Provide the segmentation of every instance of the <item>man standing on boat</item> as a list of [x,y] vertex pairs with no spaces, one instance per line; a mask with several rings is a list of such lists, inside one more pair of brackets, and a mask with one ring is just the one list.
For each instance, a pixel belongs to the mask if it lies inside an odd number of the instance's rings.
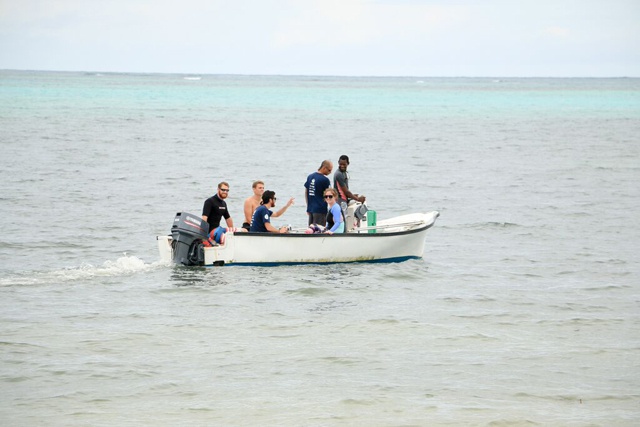
[[224,217],[228,228],[234,227],[232,218],[230,216],[225,200],[228,196],[230,185],[226,182],[218,183],[217,194],[207,199],[204,203],[202,215],[202,219],[209,224],[209,231],[212,231],[220,225],[220,221]]
[[[344,211],[351,200],[355,200],[359,202],[364,203],[366,199],[364,195],[355,194],[350,191],[348,182],[349,180],[349,176],[347,170],[349,163],[349,158],[346,154],[339,157],[338,168],[334,175],[334,187],[338,192],[339,202]],[[346,205],[343,206],[343,201]]]
[[315,223],[322,224],[325,222],[327,213],[327,205],[323,199],[324,191],[331,186],[330,180],[327,176],[332,172],[333,166],[332,162],[328,160],[324,160],[317,171],[309,175],[305,183],[305,201],[307,206],[308,222],[308,226]]
[[279,217],[285,212],[287,208],[293,204],[295,198],[290,198],[285,206],[275,213],[270,209],[275,207],[276,202],[275,191],[266,190],[262,196],[262,204],[255,211],[251,223],[250,232],[261,232],[284,233],[288,233],[288,227],[284,226],[278,229],[273,226],[270,222],[271,217]]

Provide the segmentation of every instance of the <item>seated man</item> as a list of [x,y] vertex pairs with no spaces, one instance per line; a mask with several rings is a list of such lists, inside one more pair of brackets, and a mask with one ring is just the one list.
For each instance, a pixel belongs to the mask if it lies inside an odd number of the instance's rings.
[[250,232],[261,232],[284,233],[288,233],[288,227],[285,226],[278,229],[273,226],[270,222],[271,217],[278,217],[282,215],[287,208],[293,204],[294,200],[292,197],[284,207],[275,213],[269,209],[275,207],[276,201],[275,192],[268,190],[262,194],[262,204],[254,212],[251,223]]
[[207,222],[211,231],[212,231],[219,226],[222,218],[224,218],[228,227],[234,227],[233,221],[229,213],[225,199],[228,197],[230,188],[228,183],[223,181],[218,184],[217,194],[207,199],[204,203],[202,214],[202,219]]
[[249,231],[250,227],[252,217],[255,210],[260,206],[262,194],[264,193],[264,182],[259,180],[252,183],[253,195],[244,200],[244,210],[245,220],[241,227]]

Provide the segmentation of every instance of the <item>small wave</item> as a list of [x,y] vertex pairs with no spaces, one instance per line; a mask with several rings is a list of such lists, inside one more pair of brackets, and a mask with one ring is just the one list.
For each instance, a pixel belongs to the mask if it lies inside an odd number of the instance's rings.
[[495,228],[505,228],[522,227],[522,225],[515,223],[508,222],[504,222],[488,221],[490,222],[470,223],[462,226],[468,228],[474,229]]
[[637,394],[623,395],[598,395],[586,394],[583,396],[572,394],[558,394],[542,395],[523,392],[519,392],[514,394],[515,396],[521,398],[544,400],[557,401],[585,403],[591,401],[624,401],[637,399]]
[[94,266],[90,264],[83,265],[79,267],[71,267],[58,270],[39,272],[25,272],[0,279],[0,286],[35,285],[54,283],[65,283],[88,279],[96,277],[110,277],[130,275],[148,271],[168,264],[162,261],[149,264],[134,256],[127,256],[126,254],[114,261],[110,260],[105,261],[101,266]]
[[520,225],[519,224],[507,222],[488,222],[482,225],[485,225],[493,227],[517,227]]
[[621,284],[615,284],[609,283],[611,284],[606,284],[593,286],[589,286],[582,289],[587,292],[591,291],[595,291],[599,292],[606,291],[614,291],[618,290],[631,289],[632,287],[631,285]]

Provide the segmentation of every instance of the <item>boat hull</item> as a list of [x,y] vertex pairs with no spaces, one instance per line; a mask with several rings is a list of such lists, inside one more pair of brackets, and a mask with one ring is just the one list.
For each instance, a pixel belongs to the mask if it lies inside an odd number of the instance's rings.
[[[376,227],[364,227],[348,233],[330,235],[295,233],[284,234],[266,233],[227,233],[223,245],[204,248],[204,266],[225,265],[275,265],[288,264],[368,262],[398,262],[413,258],[422,258],[424,250],[426,233],[438,216],[437,211],[423,214],[411,214],[379,222]],[[159,236],[158,241],[162,259],[171,260],[171,236]]]

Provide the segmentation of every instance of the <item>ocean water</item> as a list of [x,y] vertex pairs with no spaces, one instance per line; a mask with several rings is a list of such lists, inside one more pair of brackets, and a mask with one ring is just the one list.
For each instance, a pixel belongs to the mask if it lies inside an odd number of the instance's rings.
[[[374,78],[67,73],[0,71],[0,211],[3,221],[0,237],[0,424],[4,426],[200,425],[205,426],[361,426],[506,425],[631,426],[640,423],[640,184],[640,79]],[[379,218],[437,209],[442,215],[428,234],[424,258],[396,264],[342,264],[319,266],[184,268],[160,263],[154,236],[168,233],[176,211],[197,213],[222,179],[230,183],[229,207],[236,224],[242,223],[242,201],[251,194],[251,181],[262,178],[281,200],[296,196],[296,204],[280,219],[282,224],[305,225],[303,181],[326,158],[335,162],[342,153],[350,156],[351,188],[364,194]]]

